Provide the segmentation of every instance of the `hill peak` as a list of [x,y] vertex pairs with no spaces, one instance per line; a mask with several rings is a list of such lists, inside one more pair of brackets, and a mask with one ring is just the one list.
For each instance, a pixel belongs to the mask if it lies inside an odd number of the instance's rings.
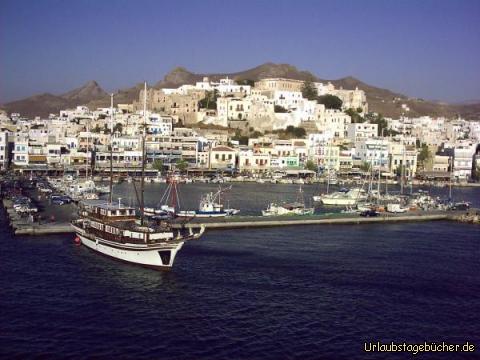
[[90,80],[80,87],[70,91],[60,96],[66,100],[73,101],[79,103],[88,103],[89,101],[97,99],[106,96],[107,94],[99,85],[95,80]]

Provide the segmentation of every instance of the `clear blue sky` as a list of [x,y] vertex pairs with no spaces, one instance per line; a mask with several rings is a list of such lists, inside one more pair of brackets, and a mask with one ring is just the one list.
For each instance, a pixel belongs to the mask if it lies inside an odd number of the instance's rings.
[[331,79],[351,75],[373,85],[389,88],[412,96],[450,101],[480,99],[480,0],[474,0],[381,0],[333,1],[234,0],[165,1],[133,0],[0,0],[0,103],[42,92],[62,93],[93,79],[108,91],[130,86],[144,80],[155,83],[174,67],[180,65],[196,72],[241,71],[268,61],[291,64],[310,71],[322,78]]

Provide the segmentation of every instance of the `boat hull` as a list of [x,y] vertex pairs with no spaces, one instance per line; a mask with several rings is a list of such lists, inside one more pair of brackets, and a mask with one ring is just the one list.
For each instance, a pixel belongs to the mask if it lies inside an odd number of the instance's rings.
[[356,205],[358,201],[359,200],[354,199],[350,199],[346,198],[342,199],[343,198],[321,198],[320,200],[324,205],[341,206],[349,206]]
[[181,242],[152,247],[139,247],[132,244],[113,244],[98,238],[94,238],[77,229],[76,233],[82,244],[88,248],[101,254],[121,261],[146,267],[162,270],[168,270],[172,268],[175,259],[178,252],[182,247],[185,242]]
[[230,215],[232,215],[226,212],[208,212],[188,211],[182,211],[176,214],[179,217],[195,217],[200,218],[219,217],[225,217]]

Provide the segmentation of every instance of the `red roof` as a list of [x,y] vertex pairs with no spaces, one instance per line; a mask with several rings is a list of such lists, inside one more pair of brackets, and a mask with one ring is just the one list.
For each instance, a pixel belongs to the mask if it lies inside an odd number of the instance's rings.
[[218,146],[214,148],[212,148],[212,151],[223,151],[228,152],[226,151],[233,152],[235,151],[232,148],[225,146]]

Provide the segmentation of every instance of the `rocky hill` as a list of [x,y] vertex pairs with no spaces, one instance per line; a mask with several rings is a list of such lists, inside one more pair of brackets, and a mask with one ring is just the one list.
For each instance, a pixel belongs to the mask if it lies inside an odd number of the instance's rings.
[[36,116],[46,117],[51,113],[58,113],[61,109],[66,109],[80,105],[86,105],[93,101],[103,98],[108,95],[98,84],[96,81],[89,81],[84,85],[61,95],[55,95],[48,93],[39,94],[27,98],[2,105],[1,108],[8,112],[8,113],[17,112],[24,116],[32,118]]
[[[184,84],[193,84],[207,76],[212,80],[216,81],[227,76],[235,80],[243,80],[247,79],[256,81],[263,78],[278,77],[305,80],[309,79],[322,82],[331,82],[337,87],[341,87],[345,89],[353,89],[357,87],[365,91],[370,110],[391,117],[399,117],[402,113],[402,104],[407,104],[410,109],[408,116],[419,116],[424,115],[454,117],[459,115],[469,119],[480,119],[480,103],[454,104],[449,104],[408,97],[390,90],[377,87],[367,84],[351,76],[335,80],[322,79],[307,71],[302,71],[289,64],[282,64],[266,63],[254,68],[243,71],[231,73],[195,74],[182,67],[177,67],[165,75],[164,79],[155,83],[153,87],[160,88],[177,87]],[[8,103],[1,107],[8,112],[19,112],[26,116],[46,116],[50,113],[56,113],[60,110],[78,105],[86,105],[93,109],[98,107],[109,106],[111,97],[94,81],[90,81],[79,88],[58,96],[50,94],[37,95],[21,100]],[[130,103],[137,99],[143,85],[139,84],[130,88],[120,90],[115,96],[115,103]]]
[[80,104],[87,103],[94,100],[102,98],[109,95],[100,87],[96,81],[92,80],[81,87],[75,89],[59,96],[70,102]]
[[316,77],[311,73],[307,71],[301,71],[289,64],[282,64],[266,63],[254,68],[239,72],[229,73],[195,74],[182,67],[178,67],[174,69],[165,76],[164,79],[156,83],[153,87],[160,88],[177,87],[184,84],[193,84],[198,81],[200,81],[205,77],[209,77],[209,80],[216,81],[227,76],[232,79],[237,80],[247,79],[252,80],[257,80],[265,78],[270,78],[279,77],[299,80],[316,79]]

